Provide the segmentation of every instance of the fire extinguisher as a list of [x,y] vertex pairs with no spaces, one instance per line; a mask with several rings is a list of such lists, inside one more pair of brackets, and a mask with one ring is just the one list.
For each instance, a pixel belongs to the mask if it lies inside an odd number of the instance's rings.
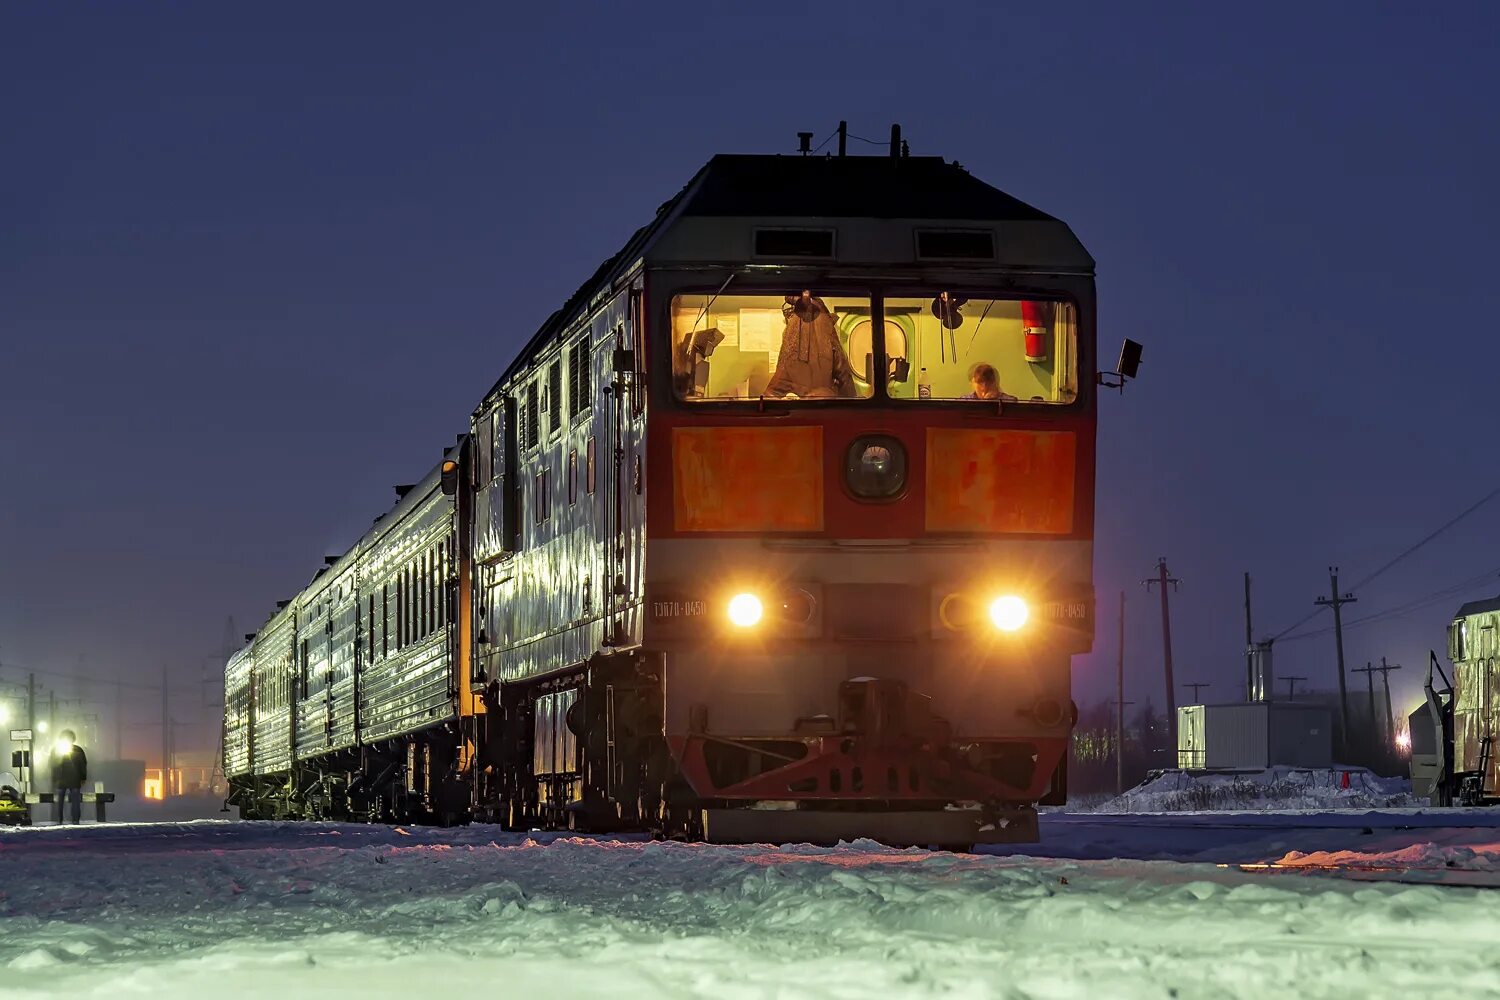
[[1024,348],[1026,360],[1032,363],[1040,363],[1047,360],[1047,321],[1050,303],[1039,301],[1030,301],[1022,300],[1021,305],[1022,323],[1024,335]]

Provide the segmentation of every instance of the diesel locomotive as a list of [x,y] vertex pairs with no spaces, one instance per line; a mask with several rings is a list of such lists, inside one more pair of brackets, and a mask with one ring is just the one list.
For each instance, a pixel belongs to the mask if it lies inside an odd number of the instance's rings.
[[632,830],[726,842],[879,839],[890,843],[955,845],[1035,839],[1037,803],[1063,802],[1071,725],[1070,658],[1092,648],[1096,381],[1094,262],[1067,225],[937,157],[910,156],[893,144],[890,157],[716,155],[543,324],[472,411],[467,430],[348,552],[330,559],[225,665],[224,763],[233,802],[246,817],[502,823],[514,828]]

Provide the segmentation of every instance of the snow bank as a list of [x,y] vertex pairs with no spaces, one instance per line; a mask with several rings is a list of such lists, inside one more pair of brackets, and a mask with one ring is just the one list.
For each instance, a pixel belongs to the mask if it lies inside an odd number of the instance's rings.
[[1443,871],[1500,873],[1500,837],[1489,842],[1454,845],[1424,842],[1389,850],[1290,851],[1276,862],[1282,867],[1331,868],[1346,870],[1399,870],[1405,873]]
[[1424,995],[1436,981],[1453,991],[1484,994],[1500,981],[1500,959],[1490,947],[1492,900],[1485,894],[1423,886],[1364,885],[1296,874],[1267,877],[1209,865],[1135,861],[1086,862],[897,851],[867,841],[839,847],[726,847],[507,835],[484,827],[444,831],[334,825],[197,823],[34,830],[0,834],[0,992],[9,997],[150,995],[155,1000],[210,996],[651,996],[728,998],[913,996],[1092,998]]
[[1121,795],[1081,810],[1108,813],[1175,812],[1196,811],[1361,809],[1426,806],[1427,799],[1412,795],[1408,778],[1382,778],[1363,768],[1308,769],[1277,766],[1262,772],[1229,774],[1175,771],[1163,772]]

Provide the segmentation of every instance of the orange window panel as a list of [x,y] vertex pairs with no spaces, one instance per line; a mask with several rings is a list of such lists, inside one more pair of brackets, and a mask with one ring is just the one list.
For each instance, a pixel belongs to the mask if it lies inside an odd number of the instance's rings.
[[673,429],[674,526],[677,531],[798,532],[822,530],[824,522],[822,430],[816,426],[775,428],[710,426]]
[[1074,433],[1054,431],[927,429],[926,486],[926,529],[931,532],[965,532],[1065,534],[1073,529],[1076,443]]

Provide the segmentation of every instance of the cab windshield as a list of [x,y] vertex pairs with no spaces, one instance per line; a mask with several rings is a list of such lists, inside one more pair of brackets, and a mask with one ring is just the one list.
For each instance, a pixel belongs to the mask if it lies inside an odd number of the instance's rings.
[[[710,291],[674,296],[671,313],[674,390],[679,399],[694,404],[756,400],[829,400],[870,398],[874,393],[878,350],[871,296],[825,294],[814,288],[726,295]],[[1065,404],[1076,400],[1077,315],[1071,302],[992,298],[945,290],[883,298],[883,351],[887,394],[895,400]]]
[[884,299],[886,353],[890,359],[889,395],[902,400],[964,400],[1056,404],[1072,403],[1076,398],[1076,311],[1071,303],[1042,300],[996,299],[939,290],[916,296],[895,296]]
[[870,338],[871,298],[824,294],[815,289],[793,289],[784,293],[728,294],[683,294],[673,298],[672,315],[674,387],[679,398],[694,403],[761,399],[796,400],[867,398],[872,395],[873,348]]

